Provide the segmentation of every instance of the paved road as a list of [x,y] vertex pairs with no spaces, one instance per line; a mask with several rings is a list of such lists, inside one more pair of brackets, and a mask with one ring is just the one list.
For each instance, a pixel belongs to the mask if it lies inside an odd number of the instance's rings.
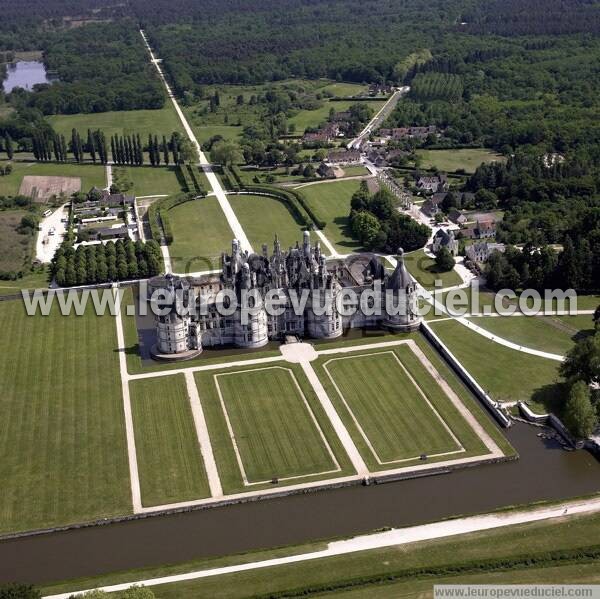
[[360,143],[381,125],[394,108],[402,96],[409,92],[411,88],[407,86],[401,88],[393,93],[392,95],[384,105],[377,113],[356,138],[349,142],[348,147],[350,149],[357,147]]
[[199,165],[203,170],[208,180],[233,233],[234,236],[240,243],[242,250],[253,251],[252,247],[239,221],[228,200],[219,180],[213,171],[210,163],[202,152],[201,147],[195,135],[177,101],[167,81],[160,64],[160,60],[156,58],[150,46],[144,31],[140,29],[140,32],[151,58],[151,61],[155,66],[179,117],[186,133],[191,141],[197,149],[199,156]]

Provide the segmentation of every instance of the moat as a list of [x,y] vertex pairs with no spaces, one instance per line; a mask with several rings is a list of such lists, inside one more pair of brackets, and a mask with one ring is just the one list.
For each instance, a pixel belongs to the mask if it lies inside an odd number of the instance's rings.
[[15,579],[40,582],[93,575],[134,568],[181,562],[195,558],[217,556],[338,536],[348,536],[388,526],[399,527],[456,516],[489,511],[509,506],[547,500],[558,500],[600,492],[600,462],[587,451],[565,451],[554,441],[538,437],[539,428],[517,423],[504,433],[521,456],[517,461],[459,470],[449,474],[365,487],[358,486],[157,517],[0,542],[0,582]]

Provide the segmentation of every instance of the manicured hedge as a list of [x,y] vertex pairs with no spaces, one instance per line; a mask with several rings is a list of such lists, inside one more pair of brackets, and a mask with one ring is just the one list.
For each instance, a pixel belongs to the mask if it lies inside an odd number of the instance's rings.
[[170,221],[167,214],[168,210],[178,205],[195,199],[194,193],[188,194],[179,194],[162,199],[155,202],[149,207],[148,214],[149,222],[153,239],[160,243],[161,236],[164,236],[166,245],[170,245],[174,239]]

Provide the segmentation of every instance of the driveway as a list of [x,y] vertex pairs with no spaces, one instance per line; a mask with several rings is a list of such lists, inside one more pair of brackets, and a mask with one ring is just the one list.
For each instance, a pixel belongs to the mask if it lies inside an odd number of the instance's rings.
[[[50,263],[56,251],[62,242],[66,232],[66,223],[61,222],[61,219],[67,218],[66,204],[55,210],[50,216],[41,219],[36,244],[36,259],[42,263]],[[54,229],[54,234],[50,235],[50,229]]]

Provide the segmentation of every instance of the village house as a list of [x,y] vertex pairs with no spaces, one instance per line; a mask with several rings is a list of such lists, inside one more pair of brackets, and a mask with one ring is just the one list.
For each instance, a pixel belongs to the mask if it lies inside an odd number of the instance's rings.
[[497,243],[479,242],[468,246],[465,251],[467,258],[473,262],[483,264],[488,260],[492,253],[497,251],[503,253],[505,250],[505,245]]
[[440,228],[433,237],[432,251],[437,254],[440,249],[445,248],[454,256],[458,256],[459,244],[454,235],[454,231],[446,231]]
[[360,162],[361,154],[359,150],[336,149],[329,151],[328,156],[328,162],[331,164],[351,164]]
[[432,193],[444,191],[448,191],[449,186],[447,176],[442,173],[438,175],[428,176],[420,176],[416,185],[417,189],[424,191],[428,193]]
[[460,225],[464,225],[468,220],[465,214],[455,208],[453,208],[449,211],[448,216],[449,220],[455,224]]
[[379,135],[383,138],[396,141],[406,139],[424,139],[431,135],[438,135],[438,130],[436,126],[430,125],[431,126],[419,127],[409,127],[389,128],[379,129]]

